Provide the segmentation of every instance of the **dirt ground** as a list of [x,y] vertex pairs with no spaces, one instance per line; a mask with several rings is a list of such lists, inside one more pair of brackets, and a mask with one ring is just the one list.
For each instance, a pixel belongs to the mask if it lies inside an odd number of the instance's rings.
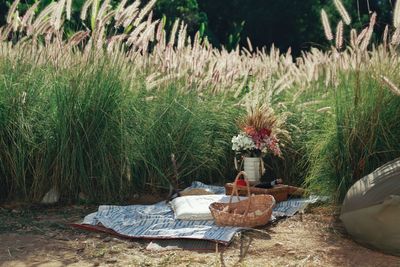
[[74,222],[80,222],[85,215],[96,210],[95,206],[75,206],[46,208],[40,207],[22,207],[2,206],[0,210],[0,266],[158,266],[386,266],[400,266],[400,258],[363,247],[352,241],[345,233],[340,223],[337,219],[337,209],[333,207],[313,207],[304,214],[283,220],[273,225],[262,228],[258,231],[245,233],[235,239],[231,245],[225,249],[221,247],[209,252],[200,252],[179,250],[156,252],[145,250],[149,241],[133,241],[116,238],[106,234],[89,232],[71,228],[66,224]]

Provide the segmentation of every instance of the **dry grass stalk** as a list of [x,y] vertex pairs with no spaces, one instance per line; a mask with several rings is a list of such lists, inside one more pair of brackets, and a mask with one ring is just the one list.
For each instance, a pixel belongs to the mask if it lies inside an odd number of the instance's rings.
[[72,4],[72,0],[67,0],[66,3],[66,16],[69,21],[71,18]]
[[327,14],[325,11],[325,10],[322,9],[321,12],[322,25],[323,25],[325,35],[328,41],[329,39],[329,41],[333,40],[333,36],[329,21]]
[[27,25],[32,23],[32,20],[34,16],[34,13],[40,2],[36,2],[27,10],[23,17],[21,21],[21,25],[22,27],[26,27]]
[[170,37],[168,45],[171,46],[173,46],[175,42],[177,29],[178,29],[180,20],[178,19],[174,22],[170,35]]
[[[237,97],[240,104],[248,103],[252,106],[278,95],[293,87],[299,88],[293,96],[294,100],[323,75],[326,86],[337,84],[340,71],[359,67],[367,69],[373,64],[366,50],[362,57],[358,57],[359,50],[347,48],[341,52],[341,59],[337,60],[338,53],[326,52],[316,49],[304,53],[294,61],[289,51],[283,54],[273,46],[268,51],[264,48],[254,50],[250,42],[248,49],[240,48],[230,51],[215,48],[205,39],[201,39],[198,32],[192,40],[187,36],[185,24],[176,20],[167,42],[163,22],[153,21],[150,8],[143,11],[138,0],[127,6],[127,1],[122,1],[115,9],[103,1],[94,19],[97,23],[92,31],[78,32],[67,40],[63,40],[62,23],[68,15],[67,0],[62,4],[54,2],[48,6],[39,14],[35,15],[33,9],[28,10],[19,26],[21,39],[14,45],[3,45],[0,55],[14,56],[35,60],[36,64],[52,63],[62,68],[75,64],[86,64],[89,58],[99,60],[105,56],[111,57],[116,64],[124,66],[128,75],[138,75],[145,78],[157,74],[147,82],[153,90],[160,90],[170,83],[182,83],[180,90],[185,91],[194,88],[200,92],[231,94]],[[351,30],[351,43],[354,48],[364,41],[368,30],[372,32],[375,16],[372,16],[370,26],[357,36],[355,30]],[[343,48],[343,23],[339,23],[336,29],[336,40],[337,47]],[[321,11],[321,16],[325,22],[324,29],[328,39],[333,39],[326,12]],[[14,26],[14,18],[11,23],[1,29],[1,38],[6,40]],[[93,4],[93,0],[88,0],[82,9],[81,15],[84,19]],[[387,53],[382,60],[398,61],[396,56],[393,60],[393,54]],[[39,43],[38,39],[44,37],[46,44]],[[250,89],[249,93],[243,95],[243,88]],[[123,31],[123,34],[114,34],[118,31]],[[16,18],[15,12],[11,17]],[[78,49],[73,48],[79,45]]]
[[71,36],[69,40],[68,39],[68,44],[71,46],[75,46],[79,44],[90,35],[90,32],[86,31],[79,31],[77,32]]
[[21,0],[15,0],[11,6],[8,12],[6,20],[7,24],[11,24],[13,19],[15,15],[16,9],[20,1]]
[[181,23],[179,32],[178,34],[177,49],[180,49],[184,48],[187,35],[187,25],[186,25],[183,23]]
[[355,42],[355,46],[360,46],[358,45],[362,42],[366,35],[368,30],[368,26],[367,28],[364,28],[357,37]]
[[143,19],[151,10],[155,4],[157,0],[150,0],[146,5],[140,12],[133,25],[133,26],[137,26]]
[[87,17],[87,13],[89,8],[93,3],[93,0],[86,0],[81,10],[81,12],[80,16],[81,20],[85,21]]
[[386,25],[384,31],[382,39],[384,47],[386,48],[388,43],[388,32],[389,28],[388,25]]
[[343,45],[343,23],[341,19],[338,24],[336,30],[336,39],[335,37],[336,43],[336,47],[337,49],[341,49]]
[[367,47],[372,37],[374,26],[376,22],[376,18],[377,16],[375,11],[370,18],[370,20],[367,32],[366,31],[365,37],[364,37],[360,47],[361,50],[365,50]]
[[325,107],[324,107],[317,110],[317,112],[321,113],[325,112],[329,112],[332,108],[329,106]]
[[354,48],[356,47],[357,39],[357,33],[356,29],[351,29],[350,34],[350,42],[352,47]]
[[396,29],[400,27],[400,1],[396,0],[393,16],[393,25]]
[[350,25],[351,21],[351,19],[348,13],[343,4],[340,0],[334,0],[334,3],[336,8],[340,14],[343,20],[346,25]]
[[249,38],[247,37],[246,39],[249,49],[250,52],[253,52],[253,47]]
[[51,18],[51,21],[55,29],[55,30],[59,30],[61,26],[62,15],[63,13],[66,1],[67,0],[59,0],[59,2],[57,2],[56,7]]
[[247,115],[240,121],[239,122],[239,126],[241,129],[245,129],[247,127],[253,127],[257,132],[263,129],[267,129],[273,131],[276,127],[277,118],[276,117],[274,111],[271,107],[264,105],[266,106],[258,107],[250,107],[250,108]]
[[381,78],[382,80],[395,95],[400,96],[400,89],[388,78],[382,75],[381,74]]
[[396,30],[394,32],[392,36],[391,43],[392,45],[396,46],[400,44],[400,28],[396,28]]
[[105,0],[102,4],[98,12],[97,17],[96,19],[99,20],[103,20],[103,23],[105,23],[104,18],[107,14],[108,9],[111,7],[110,4],[110,0]]

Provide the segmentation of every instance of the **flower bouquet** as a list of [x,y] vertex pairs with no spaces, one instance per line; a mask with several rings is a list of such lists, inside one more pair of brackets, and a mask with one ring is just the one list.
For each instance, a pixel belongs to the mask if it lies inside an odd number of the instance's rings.
[[[263,107],[261,108],[253,109],[243,119],[239,121],[240,133],[232,138],[232,149],[237,153],[235,154],[240,155],[244,166],[244,170],[247,174],[251,183],[259,182],[261,176],[265,170],[263,164],[262,157],[269,153],[271,153],[276,156],[281,157],[280,141],[277,137],[279,133],[284,133],[281,128],[283,121],[277,119],[272,109],[268,107]],[[237,167],[236,159],[235,161]]]

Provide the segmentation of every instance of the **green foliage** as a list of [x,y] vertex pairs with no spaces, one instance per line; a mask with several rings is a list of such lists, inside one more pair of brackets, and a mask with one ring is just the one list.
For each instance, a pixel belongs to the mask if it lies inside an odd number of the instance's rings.
[[245,21],[240,22],[242,23],[238,23],[234,22],[233,25],[233,32],[228,35],[227,48],[229,50],[234,49],[238,46],[241,39],[241,34],[243,30],[244,24],[245,26]]
[[167,29],[171,28],[175,20],[179,18],[184,21],[187,25],[189,34],[193,36],[197,30],[207,27],[207,15],[199,9],[199,6],[197,0],[158,0],[156,4],[154,9],[154,13],[157,18],[161,18],[165,16],[167,19]]
[[136,129],[136,135],[139,139],[136,149],[141,157],[136,163],[135,174],[149,178],[141,181],[154,185],[165,186],[174,175],[174,170],[171,163],[171,153],[175,154],[178,165],[179,178],[182,184],[187,184],[195,177],[204,179],[208,182],[223,182],[231,165],[229,160],[232,156],[230,140],[236,131],[235,118],[241,112],[230,106],[232,102],[224,100],[219,97],[213,99],[201,98],[195,93],[182,94],[173,86],[151,100],[144,100],[155,96],[147,96],[139,102],[137,116],[141,126]]
[[138,77],[125,76],[123,71],[107,60],[76,65],[60,70],[49,65],[37,66],[21,61],[15,62],[3,58],[0,62],[0,151],[0,185],[2,198],[28,199],[35,201],[40,200],[50,188],[55,187],[59,189],[64,200],[75,200],[81,191],[92,200],[101,201],[119,201],[145,188],[168,188],[169,181],[175,176],[171,161],[171,153],[176,154],[180,183],[187,185],[193,180],[201,180],[206,182],[221,183],[231,170],[232,165],[227,162],[231,155],[230,138],[236,131],[235,118],[239,111],[233,107],[233,102],[217,96],[210,98],[201,98],[195,93],[181,93],[178,86],[170,86],[161,92],[148,92]]
[[[94,34],[75,46],[65,39],[76,29],[87,26],[79,24],[73,19],[52,38],[44,44],[44,36],[24,38],[17,31],[11,35],[13,43],[3,43],[0,61],[0,197],[39,200],[52,187],[59,188],[64,199],[75,200],[81,191],[92,200],[105,201],[119,201],[137,191],[145,189],[166,188],[175,175],[170,154],[176,154],[178,177],[182,185],[198,179],[211,183],[223,182],[232,170],[230,140],[236,132],[235,120],[241,111],[236,104],[263,104],[268,101],[281,114],[288,114],[287,126],[293,139],[283,149],[285,159],[266,158],[267,164],[272,176],[279,177],[290,183],[304,183],[312,190],[341,198],[352,183],[377,167],[399,155],[399,100],[378,82],[381,74],[388,73],[397,81],[398,56],[394,46],[382,47],[369,51],[356,47],[323,53],[319,49],[305,54],[294,64],[290,55],[261,51],[250,56],[245,53],[230,53],[196,42],[184,48],[184,42],[172,48],[158,39],[151,43],[151,50],[146,44],[155,36],[144,30],[137,44],[129,45],[122,39],[112,48],[113,34],[132,32],[134,25],[114,29],[112,23],[100,28],[106,35]],[[316,32],[308,29],[308,21],[319,21],[319,8],[326,5],[333,26],[340,18],[331,4],[320,1],[276,1],[266,6],[264,1],[256,1],[250,4],[237,0],[208,6],[220,12],[210,28],[206,19],[198,14],[202,8],[195,0],[187,1],[159,2],[158,16],[162,16],[162,26],[169,27],[175,18],[180,16],[200,27],[200,35],[214,42],[226,44],[229,50],[235,48],[244,35],[257,28],[255,35],[274,38],[298,30],[300,35],[294,34],[280,45],[284,47],[291,43],[292,38],[298,42],[295,47],[300,48],[303,40]],[[99,1],[96,1],[85,23],[92,28],[96,27]],[[354,24],[361,27],[367,20],[352,13]],[[253,45],[261,43],[263,39],[252,38]],[[260,25],[270,25],[266,34]],[[265,16],[269,11],[280,16]],[[240,11],[229,16],[230,9]],[[353,3],[345,1],[347,7]]]
[[322,116],[316,121],[315,126],[319,126],[311,134],[311,138],[307,145],[309,171],[306,180],[308,187],[313,190],[326,194],[333,195],[339,200],[343,199],[349,187],[356,181],[388,161],[400,156],[400,144],[398,138],[400,134],[400,125],[398,119],[400,115],[400,99],[396,97],[384,86],[371,77],[374,71],[370,71],[345,73],[341,76],[340,83],[337,88],[332,88],[329,92],[327,98],[323,100],[324,104],[332,107],[332,114]]

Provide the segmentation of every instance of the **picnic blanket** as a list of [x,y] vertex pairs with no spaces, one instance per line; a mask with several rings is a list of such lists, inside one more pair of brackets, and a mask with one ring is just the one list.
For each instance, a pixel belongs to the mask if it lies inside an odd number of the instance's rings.
[[[85,216],[82,226],[94,226],[101,225],[106,228],[110,229],[119,235],[131,238],[156,239],[193,239],[208,240],[224,244],[229,244],[235,234],[248,228],[232,227],[221,227],[216,225],[213,220],[199,221],[176,220],[172,209],[166,202],[161,202],[151,205],[137,205],[123,206],[105,205],[99,206],[98,211]],[[316,202],[320,198],[316,197],[311,197],[306,199],[291,199],[277,204],[273,211],[273,220],[283,216],[292,216],[300,210],[305,208],[308,204]],[[203,188],[217,194],[224,192],[224,187],[206,185],[199,182],[193,182],[190,188]]]

